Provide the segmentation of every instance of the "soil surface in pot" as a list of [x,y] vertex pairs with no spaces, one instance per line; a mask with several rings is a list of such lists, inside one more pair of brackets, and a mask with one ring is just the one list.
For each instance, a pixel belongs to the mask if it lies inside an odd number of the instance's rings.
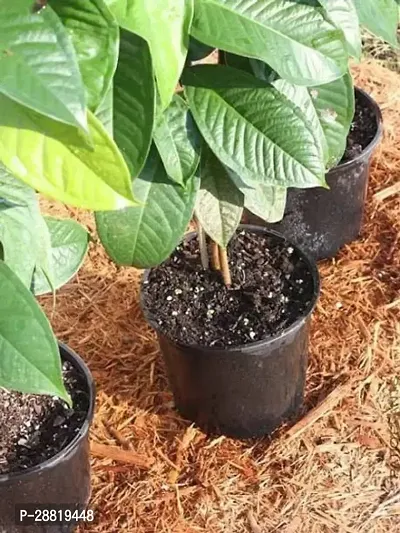
[[375,136],[377,129],[377,125],[375,111],[362,99],[356,93],[355,106],[355,112],[354,117],[347,140],[346,150],[339,164],[345,163],[354,159],[371,143]]
[[90,399],[85,377],[69,362],[63,362],[63,374],[65,386],[73,401],[73,408],[69,409],[66,403],[55,397],[23,394],[15,392],[10,392],[0,388],[0,474],[21,471],[41,463],[50,458],[66,447],[79,431],[83,424],[88,412]]
[[174,340],[185,344],[222,347],[242,345],[267,338],[280,332],[304,315],[313,297],[314,289],[313,278],[305,261],[292,247],[266,234],[250,232],[246,230],[239,233],[233,238],[228,248],[229,261],[232,277],[232,286],[229,290],[223,283],[220,273],[202,269],[197,238],[183,242],[166,262],[151,270],[142,288],[144,305],[149,318],[158,330]]

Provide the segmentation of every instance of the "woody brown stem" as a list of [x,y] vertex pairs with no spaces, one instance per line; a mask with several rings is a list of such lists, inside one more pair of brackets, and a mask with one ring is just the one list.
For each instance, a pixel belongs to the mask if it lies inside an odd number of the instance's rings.
[[225,284],[228,288],[230,287],[232,283],[230,270],[229,268],[227,252],[226,248],[219,247],[219,251],[220,261],[223,278]]
[[206,238],[205,232],[197,218],[196,220],[197,230],[199,246],[202,266],[205,270],[209,268],[209,260],[207,247]]
[[217,271],[221,270],[219,252],[219,248],[217,243],[213,241],[211,243],[211,262],[213,270]]

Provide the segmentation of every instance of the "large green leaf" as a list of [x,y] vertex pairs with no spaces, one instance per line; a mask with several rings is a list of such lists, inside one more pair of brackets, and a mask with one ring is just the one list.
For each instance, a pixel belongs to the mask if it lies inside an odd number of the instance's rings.
[[74,45],[81,73],[86,90],[87,104],[90,109],[95,111],[108,91],[117,64],[119,43],[119,30],[116,22],[103,0],[50,0],[50,4],[66,27]]
[[283,218],[286,204],[287,189],[286,188],[269,186],[261,184],[256,184],[254,188],[246,188],[242,189],[244,196],[244,205],[248,210],[268,223],[274,223],[279,221]]
[[101,241],[110,257],[117,263],[123,265],[131,265],[141,269],[155,266],[167,258],[175,248],[187,227],[193,212],[195,200],[200,181],[196,175],[187,181],[185,188],[171,182],[167,175],[157,151],[153,148],[150,153],[145,166],[141,174],[134,182],[134,189],[135,197],[142,201],[143,205],[139,207],[127,208],[119,211],[96,213],[97,230]]
[[69,397],[64,387],[62,379],[60,355],[56,341],[47,318],[31,293],[5,263],[0,261],[0,364],[0,387],[28,393],[56,395],[69,402]]
[[328,84],[311,88],[296,85],[281,79],[276,79],[276,74],[264,63],[258,60],[250,59],[230,54],[225,54],[228,64],[252,74],[263,81],[270,82],[283,94],[303,111],[321,142],[324,152],[326,167],[330,168],[338,162],[344,153],[348,133],[354,114],[354,90],[352,78],[348,73]]
[[244,200],[243,194],[234,185],[226,169],[216,157],[210,149],[206,149],[202,157],[202,163],[200,172],[201,180],[201,185],[197,197],[195,211],[197,217],[201,225],[212,240],[218,243],[221,247],[226,248],[230,240],[235,233],[240,222],[243,210]]
[[155,142],[167,173],[172,180],[182,185],[193,176],[197,169],[200,157],[201,139],[196,126],[189,111],[188,106],[180,96],[175,95],[170,105],[159,118],[153,136]]
[[359,59],[361,55],[361,39],[358,16],[353,0],[319,0],[322,5],[325,9],[329,17],[334,24],[343,31],[346,40],[349,53],[353,56]]
[[303,112],[274,87],[245,73],[230,67],[202,65],[185,70],[183,81],[186,86],[185,90],[192,113],[201,132],[210,147],[221,161],[239,175],[242,180],[249,183],[257,182],[284,187],[312,187],[324,184],[324,163],[323,150],[317,133]]
[[0,240],[3,251],[3,259],[7,264],[19,277],[25,286],[29,287],[36,261],[37,227],[40,216],[37,198],[33,190],[9,174],[4,167],[0,164]]
[[49,292],[60,287],[69,281],[77,272],[81,266],[85,257],[88,248],[89,240],[89,235],[85,228],[75,221],[68,219],[64,220],[51,217],[44,217],[49,231],[51,240],[51,261],[54,274],[53,287],[50,286],[47,278],[40,269],[36,269],[34,275],[32,282],[32,290],[36,295],[40,295]]
[[317,86],[309,90],[312,102],[316,111],[328,145],[328,153],[327,168],[329,169],[339,162],[345,150],[347,138],[354,115],[355,103],[353,80],[350,74],[346,74],[341,78],[325,85]]
[[347,54],[342,32],[326,19],[323,10],[299,1],[291,0],[197,0],[195,4],[195,14],[191,31],[192,35],[199,40],[209,45],[233,53],[265,61],[283,78],[300,85],[313,85],[330,82],[343,74],[347,67]]
[[150,148],[154,120],[155,106],[155,92],[153,72],[148,45],[142,38],[124,30],[121,33],[119,62],[114,79],[113,103],[114,107],[113,117],[114,137],[117,144],[128,164],[132,177],[136,177],[143,167]]
[[56,122],[23,107],[0,94],[0,107],[2,111],[0,118],[0,160],[12,174],[40,192],[69,204],[88,209],[116,209],[133,203],[130,174],[121,154],[98,120],[89,113],[89,130],[94,144],[93,148],[87,146],[84,138],[79,136],[76,129]]
[[149,45],[161,100],[162,108],[165,109],[170,103],[183,68],[187,54],[189,39],[189,31],[193,15],[193,0],[107,0],[111,10],[122,27],[139,35],[147,41]]
[[96,110],[95,115],[99,120],[102,124],[110,136],[113,137],[113,86],[111,85],[102,101]]
[[354,0],[359,18],[361,24],[369,29],[374,34],[382,38],[394,46],[398,47],[397,30],[399,19],[399,12],[395,0]]
[[309,89],[291,84],[283,80],[277,80],[273,82],[274,87],[281,92],[304,112],[321,141],[324,148],[326,168],[332,168],[340,159],[345,151],[347,137],[354,114],[354,89],[350,73],[328,84]]
[[73,46],[66,30],[50,6],[37,13],[32,12],[33,0],[20,0],[14,1],[0,0],[0,47],[1,51],[0,92],[18,102],[43,114],[65,123],[75,125],[87,129],[84,88]]

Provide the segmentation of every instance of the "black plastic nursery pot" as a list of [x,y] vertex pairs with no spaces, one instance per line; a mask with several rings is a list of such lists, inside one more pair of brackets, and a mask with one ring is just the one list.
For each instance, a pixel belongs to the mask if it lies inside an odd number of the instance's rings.
[[[63,361],[68,361],[84,376],[89,394],[89,407],[86,418],[80,430],[69,444],[56,455],[41,464],[23,471],[0,475],[0,533],[69,533],[75,530],[76,523],[72,524],[68,519],[64,524],[47,521],[46,516],[40,512],[44,509],[67,510],[75,510],[84,511],[88,504],[91,492],[89,438],[89,428],[93,419],[95,399],[95,386],[90,371],[81,358],[66,346],[59,343],[60,354]],[[36,506],[39,510],[36,515],[40,520],[36,524],[22,525],[18,524],[18,519],[22,517],[21,510],[33,513]]]
[[[341,247],[357,239],[361,230],[368,183],[370,165],[373,153],[382,136],[382,117],[380,109],[376,102],[364,91],[356,88],[356,97],[359,101],[372,111],[376,125],[376,133],[371,141],[357,157],[333,168],[327,173],[326,178],[329,189],[320,188],[304,189],[288,189],[287,203],[284,217],[280,223],[266,225],[281,233],[300,247],[314,259],[318,260],[335,256]],[[245,218],[246,222],[265,224],[253,214],[246,212]]]
[[[269,435],[284,421],[298,415],[302,407],[307,365],[309,329],[310,318],[317,301],[319,293],[319,276],[315,263],[309,260],[304,253],[276,232],[256,226],[244,225],[240,228],[245,228],[253,232],[267,234],[272,240],[294,248],[305,263],[312,277],[312,297],[305,312],[292,324],[280,333],[260,341],[251,342],[242,346],[213,347],[196,345],[187,345],[174,341],[162,332],[154,317],[148,311],[142,289],[142,308],[149,323],[156,331],[173,393],[176,408],[184,418],[193,421],[206,432],[221,434],[237,438],[247,438]],[[149,271],[144,274],[143,284],[148,279]],[[192,239],[195,234],[186,235],[186,239]]]

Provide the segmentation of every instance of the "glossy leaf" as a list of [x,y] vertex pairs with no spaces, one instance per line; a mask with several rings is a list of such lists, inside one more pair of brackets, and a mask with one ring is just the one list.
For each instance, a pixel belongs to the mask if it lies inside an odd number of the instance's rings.
[[47,278],[40,269],[36,269],[32,283],[32,290],[36,295],[40,295],[49,292],[60,287],[66,283],[77,273],[83,262],[88,248],[89,240],[89,234],[80,224],[73,220],[67,219],[63,220],[52,217],[45,217],[45,221],[50,235],[51,243],[50,250],[52,267],[54,274],[53,288],[50,286]]
[[47,318],[31,293],[5,263],[0,260],[0,349],[1,353],[0,364],[0,387],[27,393],[56,395],[69,402],[69,398],[62,381],[60,356],[56,340],[53,334]]
[[355,5],[357,10],[360,23],[371,31],[375,35],[382,38],[394,46],[398,47],[397,30],[399,19],[399,12],[395,0],[354,0]]
[[105,96],[109,88],[117,65],[119,44],[119,31],[117,23],[103,0],[50,0],[50,4],[66,27],[75,49],[82,77],[86,90],[87,105],[94,112]]
[[137,34],[147,41],[149,46],[156,77],[163,110],[168,106],[174,93],[186,59],[189,41],[189,30],[193,15],[193,0],[108,0],[109,7],[116,17],[120,26]]
[[328,152],[327,169],[331,168],[339,162],[345,150],[347,138],[354,115],[355,103],[353,80],[350,74],[346,74],[345,76],[328,84],[315,87],[309,90],[313,105],[316,111],[326,139],[328,147]]
[[323,151],[318,136],[302,111],[272,86],[245,73],[230,67],[203,65],[186,70],[184,76],[185,90],[191,111],[202,134],[210,147],[221,161],[239,175],[244,182],[257,182],[284,187],[312,187],[324,184],[324,163]]
[[304,87],[292,84],[284,80],[280,79],[273,82],[273,86],[284,95],[299,108],[302,110],[321,143],[324,153],[324,159],[326,163],[329,158],[329,153],[328,144],[317,112],[313,104],[313,100],[308,89]]
[[114,107],[113,119],[114,139],[125,158],[132,177],[136,177],[142,169],[149,151],[152,137],[155,108],[155,90],[153,73],[148,45],[142,38],[131,33],[123,30],[121,34],[119,62],[114,79],[113,103]]
[[361,57],[361,37],[358,16],[353,0],[319,0],[322,5],[325,9],[331,21],[339,28],[343,31],[346,41],[349,53],[353,56],[358,59]]
[[159,118],[158,122],[153,134],[154,140],[168,176],[174,181],[182,185],[193,176],[197,169],[200,158],[201,139],[196,126],[189,111],[188,106],[180,96],[175,95],[170,105]]
[[79,136],[75,128],[58,123],[25,108],[0,94],[0,105],[2,112],[0,119],[0,159],[12,174],[33,188],[47,195],[66,203],[89,209],[114,209],[132,204],[131,178],[127,167],[117,147],[96,118],[89,113],[89,128],[94,147],[88,147],[85,143],[85,139]]
[[286,204],[287,188],[269,186],[262,184],[256,184],[254,188],[248,188],[242,189],[244,196],[244,206],[251,212],[266,222],[271,223],[279,222],[283,218]]
[[211,151],[208,148],[202,156],[202,164],[200,172],[201,180],[200,189],[197,196],[195,212],[198,219],[208,236],[222,247],[226,248],[229,242],[235,233],[240,222],[243,210],[244,200],[243,194],[234,185],[226,169]]
[[113,137],[113,86],[111,85],[104,98],[98,107],[95,113],[96,118],[100,121],[110,136]]
[[33,13],[31,0],[7,2],[2,0],[0,4],[0,38],[1,60],[0,92],[27,107],[61,122],[78,126],[86,130],[87,126],[84,89],[74,49],[65,28],[53,10],[48,6],[37,13]]
[[167,258],[174,250],[186,229],[192,215],[199,183],[198,177],[194,176],[188,180],[185,188],[171,182],[167,175],[157,152],[154,148],[150,152],[146,165],[141,174],[134,182],[134,196],[143,202],[142,206],[130,208],[112,212],[96,213],[96,221],[99,237],[107,252],[116,263],[123,265],[131,265],[141,269],[155,266]]
[[191,33],[197,39],[211,46],[240,55],[265,61],[283,78],[300,85],[313,85],[330,82],[343,74],[347,67],[347,54],[342,32],[326,19],[323,9],[292,0],[197,0],[195,4],[195,13]]

